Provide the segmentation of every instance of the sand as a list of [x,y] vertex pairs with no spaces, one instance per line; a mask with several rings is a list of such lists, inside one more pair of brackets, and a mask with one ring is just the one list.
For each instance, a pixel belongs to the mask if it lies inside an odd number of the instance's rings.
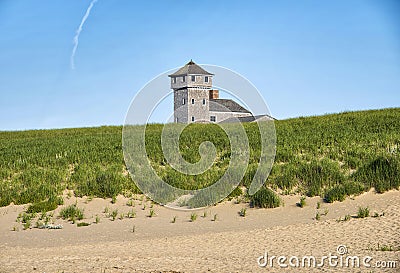
[[[28,206],[19,206],[11,205],[0,209],[0,272],[322,272],[400,272],[400,191],[391,191],[380,195],[371,191],[359,196],[330,204],[323,203],[320,198],[306,198],[307,205],[303,208],[297,207],[300,196],[284,196],[284,207],[272,209],[249,209],[247,204],[236,204],[230,201],[196,212],[198,216],[195,222],[190,221],[191,211],[178,211],[154,205],[147,201],[134,200],[135,207],[126,206],[128,199],[121,196],[117,198],[116,204],[111,204],[110,200],[79,198],[66,199],[64,206],[77,202],[79,207],[85,208],[85,221],[92,224],[82,228],[61,219],[55,219],[55,224],[63,224],[63,230],[46,230],[34,228],[22,231],[22,225],[15,222],[16,217]],[[342,256],[372,257],[371,266],[378,261],[395,261],[397,268],[367,268],[361,264],[360,268],[331,266],[326,262],[324,268],[296,267],[281,268],[275,260],[272,267],[268,263],[265,268],[258,265],[257,259],[267,252],[269,256],[301,257],[314,254],[318,262],[323,255],[337,255],[337,248],[340,244],[346,246],[348,252]],[[125,213],[133,209],[136,213],[136,218],[111,221],[104,212],[105,207]],[[348,221],[337,221],[348,214],[355,217],[359,206],[370,208],[372,216],[375,212],[381,216],[361,219],[352,218]],[[321,202],[321,220],[316,220],[317,202]],[[246,218],[238,215],[240,208],[247,208]],[[392,248],[392,251],[380,251],[385,245]],[[148,217],[151,208],[155,211],[156,216]],[[101,219],[99,224],[94,224],[96,215]],[[176,216],[175,224],[170,222]],[[59,209],[54,213],[57,217]],[[216,213],[217,219],[213,221]],[[18,231],[12,231],[15,227]]]

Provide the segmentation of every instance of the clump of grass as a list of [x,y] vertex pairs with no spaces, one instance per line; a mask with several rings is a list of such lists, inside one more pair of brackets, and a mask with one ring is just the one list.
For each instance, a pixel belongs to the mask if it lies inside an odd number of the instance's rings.
[[27,220],[23,225],[23,229],[25,230],[30,229],[31,225],[31,220]]
[[131,210],[127,213],[127,218],[135,218],[136,217],[136,213],[133,209]]
[[111,203],[114,204],[117,202],[117,198],[114,194],[114,196],[112,196]]
[[91,223],[84,222],[79,222],[81,223],[77,223],[77,227],[82,227],[91,225],[89,224]]
[[218,220],[218,215],[216,214],[214,214],[213,217],[214,218],[210,221],[214,221],[214,222]]
[[135,205],[135,204],[132,198],[128,200],[126,204],[128,206],[134,207]]
[[60,217],[65,220],[67,219],[70,221],[75,222],[76,218],[77,220],[81,220],[84,218],[84,214],[83,209],[79,208],[78,208],[76,204],[74,204],[67,207],[64,207],[60,212]]
[[149,218],[156,216],[156,214],[154,210],[155,209],[150,209],[148,217],[151,217]]
[[171,223],[175,223],[177,218],[177,216],[174,216],[171,221]]
[[107,205],[106,207],[105,207],[103,212],[107,214],[109,213],[110,209]]
[[352,218],[351,217],[348,213],[346,216],[345,214],[344,221],[348,221]]
[[125,218],[125,214],[124,213],[120,213],[119,218],[119,220],[123,220]]
[[328,213],[330,211],[326,208],[325,207],[323,214],[325,217]]
[[315,208],[320,209],[321,207],[321,203],[319,202],[317,202],[317,207]]
[[303,195],[300,199],[300,200],[297,204],[298,207],[303,208],[306,204],[306,197],[304,196]]
[[364,218],[369,217],[370,211],[368,207],[359,207],[357,215],[357,218]]
[[97,214],[95,218],[95,222],[96,224],[100,223],[100,218]]
[[263,186],[260,190],[255,193],[250,199],[250,206],[254,207],[267,208],[272,208],[279,207],[281,203],[281,201],[277,194],[270,189]]
[[55,210],[58,206],[63,204],[63,200],[62,197],[52,197],[45,201],[44,201],[32,204],[28,207],[27,212],[28,213],[35,213],[46,212]]
[[246,208],[242,208],[239,212],[239,215],[242,217],[246,217],[247,209]]
[[115,221],[116,217],[117,219],[118,213],[118,209],[116,209],[112,211],[109,216],[112,218],[112,221]]
[[197,214],[195,213],[191,213],[190,217],[190,221],[192,222],[196,221],[197,217]]
[[135,225],[133,225],[131,231],[133,233],[135,233],[136,227],[135,229]]
[[318,222],[321,218],[321,216],[319,212],[317,212],[315,218]]
[[12,229],[12,231],[19,231],[19,227],[15,225],[14,225]]
[[207,212],[205,211],[203,211],[203,213],[201,217],[204,218],[208,217],[207,216]]

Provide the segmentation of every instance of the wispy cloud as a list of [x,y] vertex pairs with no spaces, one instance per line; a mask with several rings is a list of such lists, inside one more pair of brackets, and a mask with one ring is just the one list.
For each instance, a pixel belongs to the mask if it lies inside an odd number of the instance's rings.
[[85,23],[85,22],[89,16],[92,8],[93,8],[94,4],[99,0],[92,0],[89,6],[86,11],[85,15],[84,15],[73,39],[73,43],[74,45],[71,56],[70,61],[71,69],[75,69],[75,65],[74,60],[77,49],[79,42],[79,38],[81,31],[82,33],[83,26]]

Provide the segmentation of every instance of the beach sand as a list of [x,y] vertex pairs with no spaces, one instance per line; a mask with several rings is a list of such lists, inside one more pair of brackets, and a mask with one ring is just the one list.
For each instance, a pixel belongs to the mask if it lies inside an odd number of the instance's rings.
[[[63,224],[63,230],[48,230],[33,228],[22,231],[22,224],[15,222],[17,215],[28,207],[12,205],[0,209],[0,272],[400,272],[400,191],[391,191],[380,195],[371,191],[354,198],[348,198],[343,202],[336,202],[332,204],[323,203],[319,197],[307,198],[307,205],[303,208],[295,206],[301,196],[284,196],[284,206],[273,209],[262,209],[248,208],[248,204],[236,204],[230,201],[205,209],[194,211],[198,216],[195,222],[190,222],[190,216],[193,211],[178,211],[155,205],[151,208],[151,202],[135,200],[135,207],[126,206],[128,199],[121,196],[117,198],[116,204],[111,204],[110,200],[80,198],[70,197],[55,213],[56,217],[61,207],[77,202],[78,207],[84,208],[85,217],[84,221],[92,224],[86,227],[80,227],[61,219],[55,219],[55,224]],[[273,266],[269,263],[264,267],[258,266],[257,259],[267,252],[269,256],[297,257],[301,260],[303,256],[314,255],[319,263],[322,256],[339,255],[336,248],[340,245],[346,246],[348,252],[340,257],[357,256],[362,260],[364,256],[371,256],[370,265],[374,266],[379,261],[395,261],[397,268],[368,268],[362,265],[358,268],[334,266],[329,266],[327,260],[323,268],[297,267],[280,268],[275,259]],[[136,211],[136,218],[110,220],[104,212],[106,206],[111,211],[118,209],[119,213],[126,213],[131,210]],[[376,213],[381,216],[361,219],[355,218],[359,206],[369,207],[372,215]],[[348,214],[354,216],[348,221],[337,221]],[[238,213],[243,208],[247,208],[246,217],[241,217]],[[397,251],[381,251],[385,246],[390,247]],[[155,211],[156,216],[148,217],[151,209]],[[315,219],[317,211],[322,215],[320,220]],[[94,223],[96,215],[101,219],[99,224]],[[321,208],[317,210],[317,202],[321,202]],[[175,224],[170,222],[176,216]]]

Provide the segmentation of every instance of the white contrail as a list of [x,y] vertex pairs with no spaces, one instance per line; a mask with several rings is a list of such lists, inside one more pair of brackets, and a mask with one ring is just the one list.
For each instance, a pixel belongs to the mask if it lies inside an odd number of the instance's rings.
[[86,11],[85,15],[84,15],[73,39],[73,42],[74,46],[72,52],[70,60],[71,65],[71,69],[75,69],[75,65],[74,60],[75,54],[78,46],[79,40],[79,36],[83,28],[83,26],[85,22],[90,14],[91,10],[94,5],[98,0],[92,0],[89,6]]

